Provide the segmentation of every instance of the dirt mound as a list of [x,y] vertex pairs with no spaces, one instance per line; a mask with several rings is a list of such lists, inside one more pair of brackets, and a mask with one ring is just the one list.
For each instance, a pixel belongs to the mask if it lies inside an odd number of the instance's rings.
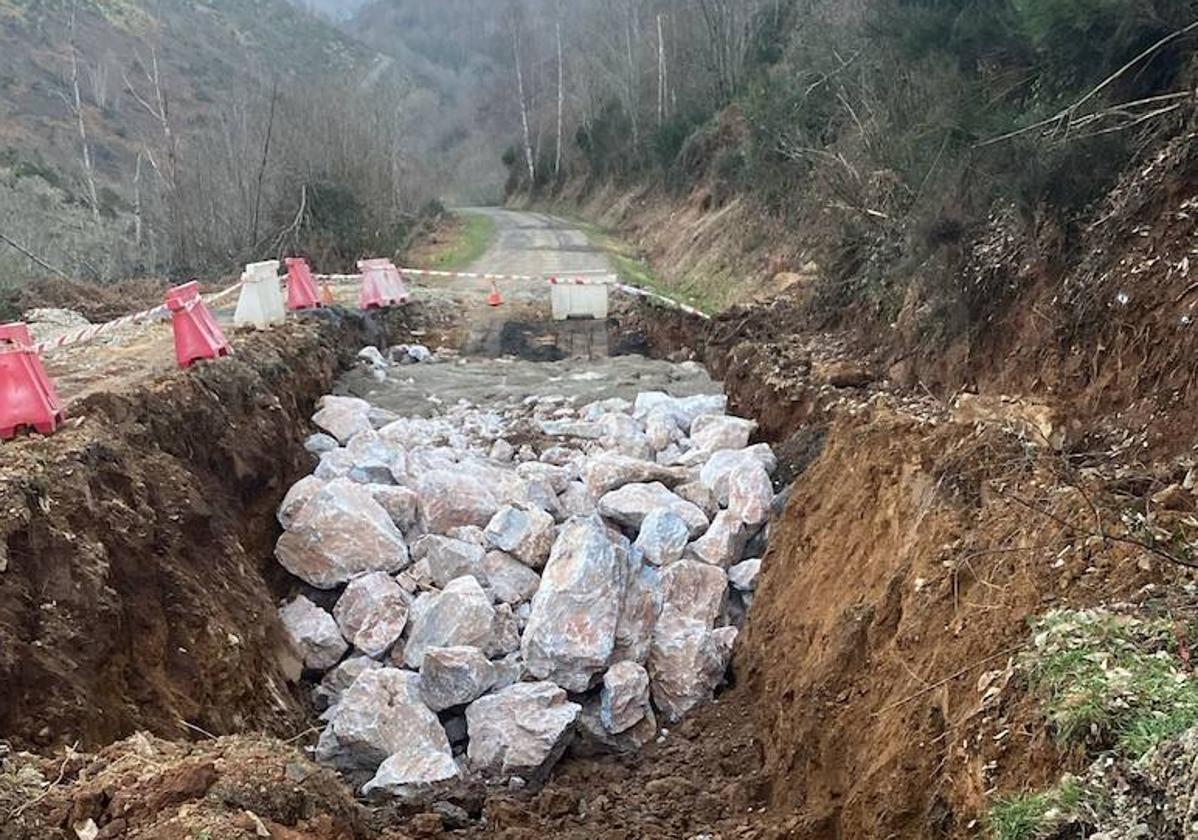
[[65,758],[39,759],[28,754],[11,757],[0,769],[0,838],[7,840],[75,840],[94,830],[96,839],[179,840],[201,837],[228,839],[269,836],[283,840],[354,840],[372,836],[366,810],[356,803],[333,772],[314,766],[295,746],[265,738],[227,737],[195,744],[166,741],[138,733],[93,755],[70,752]]
[[274,536],[272,511],[290,482],[312,466],[301,445],[313,403],[356,349],[380,335],[382,325],[358,316],[332,314],[262,334],[237,337],[234,357],[88,397],[73,409],[75,416],[56,436],[6,442],[0,479],[0,632],[0,731],[15,747],[47,747],[54,744],[102,745],[142,728],[176,739],[194,735],[189,725],[217,733],[258,729],[290,735],[305,727],[303,707],[287,686],[287,673],[295,667],[286,654],[267,579]]
[[[123,281],[112,284],[97,284],[60,278],[48,278],[7,291],[0,298],[0,312],[7,321],[19,319],[22,313],[30,309],[47,307],[64,308],[79,312],[93,323],[102,323],[129,313],[162,304],[164,292],[170,286],[166,281],[149,278]],[[227,283],[218,285],[223,288]]]

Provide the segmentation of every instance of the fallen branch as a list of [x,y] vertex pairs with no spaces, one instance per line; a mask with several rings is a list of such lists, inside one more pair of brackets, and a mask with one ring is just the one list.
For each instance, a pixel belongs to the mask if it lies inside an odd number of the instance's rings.
[[56,268],[23,246],[2,233],[0,233],[0,241],[2,241],[45,269],[67,280],[73,279],[64,272]]

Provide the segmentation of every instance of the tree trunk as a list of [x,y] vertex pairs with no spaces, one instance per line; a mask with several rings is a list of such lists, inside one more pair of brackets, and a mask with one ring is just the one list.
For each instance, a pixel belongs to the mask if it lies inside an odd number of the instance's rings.
[[71,86],[73,97],[73,109],[80,138],[83,169],[94,222],[98,225],[100,221],[100,210],[93,163],[87,133],[81,96],[77,51],[75,39],[75,27],[77,2],[71,7],[69,42],[70,40]]
[[563,140],[564,100],[564,65],[560,18],[556,26],[558,68],[558,83],[557,122],[555,164],[554,174],[556,178],[560,176]]
[[520,53],[520,43],[518,25],[513,23],[513,48],[517,81],[526,165],[531,189],[536,186],[536,171],[529,120],[522,65]]

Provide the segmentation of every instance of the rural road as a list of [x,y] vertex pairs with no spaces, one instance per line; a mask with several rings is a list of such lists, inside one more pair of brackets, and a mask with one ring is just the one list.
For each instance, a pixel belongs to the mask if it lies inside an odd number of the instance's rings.
[[603,253],[590,245],[584,232],[568,221],[544,214],[492,208],[469,208],[463,211],[488,216],[495,223],[496,239],[487,252],[467,270],[476,272],[547,275],[566,274],[572,271],[610,270],[611,266]]

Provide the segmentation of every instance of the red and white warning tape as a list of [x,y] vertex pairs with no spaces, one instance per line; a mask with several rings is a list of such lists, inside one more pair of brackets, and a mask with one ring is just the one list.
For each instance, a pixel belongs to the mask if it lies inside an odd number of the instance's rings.
[[[139,322],[154,319],[167,314],[169,310],[165,304],[117,318],[108,322],[88,326],[35,344],[33,349],[42,354],[61,348],[91,341],[102,335]],[[213,304],[240,290],[242,283],[237,284],[205,298],[205,303]]]
[[710,320],[711,316],[698,309],[660,294],[636,287],[623,284],[617,284],[616,288],[623,293],[657,301],[667,306],[700,318],[704,320]]
[[550,285],[583,285],[587,286],[602,285],[618,285],[615,275],[607,275],[602,277],[589,277],[575,276],[569,277],[555,276],[547,278]]
[[[401,275],[415,276],[470,279],[489,281],[531,281],[566,282],[559,279],[564,275],[581,279],[585,276],[610,275],[609,271],[601,269],[592,269],[564,272],[554,276],[544,275],[485,273],[431,270],[401,267],[397,269]],[[334,284],[349,284],[361,281],[361,274],[321,274],[313,276],[316,281]]]

